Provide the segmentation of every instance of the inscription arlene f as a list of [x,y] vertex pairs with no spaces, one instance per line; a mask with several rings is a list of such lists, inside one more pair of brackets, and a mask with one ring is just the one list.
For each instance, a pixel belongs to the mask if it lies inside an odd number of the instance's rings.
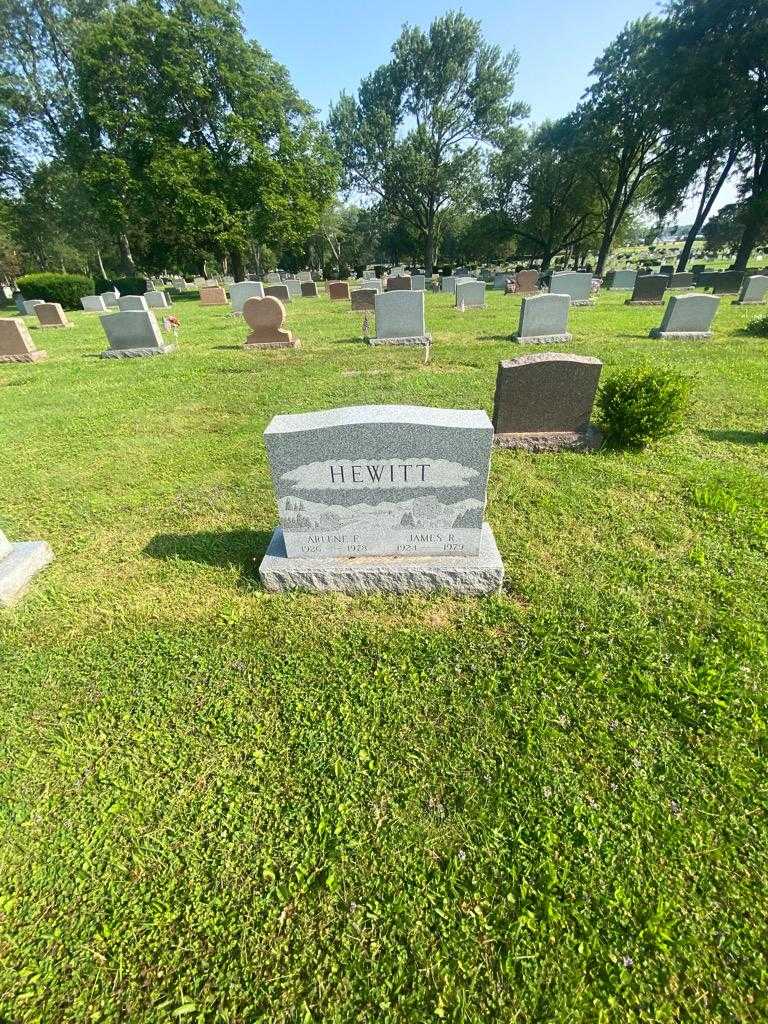
[[361,406],[323,412],[275,417],[265,432],[265,436],[288,557],[477,555],[480,547],[493,428],[484,412],[401,406]]

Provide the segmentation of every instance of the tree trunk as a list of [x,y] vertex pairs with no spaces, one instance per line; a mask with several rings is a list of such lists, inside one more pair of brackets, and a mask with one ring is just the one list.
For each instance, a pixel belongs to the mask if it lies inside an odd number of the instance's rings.
[[716,199],[729,175],[738,154],[738,150],[732,149],[712,190],[709,194],[707,190],[711,174],[711,167],[705,176],[700,203],[695,220],[687,236],[678,261],[677,272],[684,272],[688,263],[696,237],[709,215]]
[[135,276],[137,268],[131,252],[129,240],[125,233],[121,233],[118,238],[121,262],[121,270],[125,276]]
[[751,182],[751,195],[746,204],[747,219],[744,232],[739,245],[734,263],[734,270],[745,270],[757,242],[768,221],[768,204],[765,197],[768,192],[768,155],[762,159],[762,165],[756,160],[755,172]]
[[750,221],[747,225],[740,241],[734,263],[734,270],[745,270],[757,241],[762,226],[756,217]]
[[244,279],[244,264],[241,251],[237,250],[230,253],[231,272],[237,282]]
[[100,250],[97,250],[97,259],[99,268],[103,279],[107,280],[107,277],[103,262],[102,257]]
[[425,266],[425,273],[427,280],[431,279],[434,269],[435,242],[434,231],[434,217],[429,217],[425,240],[424,258]]

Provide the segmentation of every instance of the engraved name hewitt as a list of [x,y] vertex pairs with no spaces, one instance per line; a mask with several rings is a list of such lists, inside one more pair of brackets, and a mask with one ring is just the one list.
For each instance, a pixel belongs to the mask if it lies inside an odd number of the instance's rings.
[[393,484],[401,483],[427,482],[427,472],[430,467],[430,463],[376,464],[366,464],[336,465],[330,464],[328,467],[331,484],[341,484],[350,483],[359,484],[368,481],[374,483],[389,482]]

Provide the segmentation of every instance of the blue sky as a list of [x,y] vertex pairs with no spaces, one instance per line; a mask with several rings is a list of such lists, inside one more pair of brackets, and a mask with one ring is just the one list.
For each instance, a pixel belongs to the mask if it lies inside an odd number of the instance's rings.
[[[404,21],[425,27],[452,5],[425,0],[417,3],[400,0],[342,0],[294,0],[287,6],[242,0],[247,33],[270,51],[275,58],[288,67],[296,89],[326,117],[329,104],[344,90],[354,93],[362,77],[389,59],[390,48]],[[544,4],[519,0],[470,0],[457,6],[481,22],[486,38],[507,50],[515,48],[520,56],[516,96],[530,105],[532,122],[563,115],[576,105],[588,83],[588,74],[595,58],[628,21],[660,9],[652,0],[549,0]],[[733,189],[726,188],[720,204],[734,199]]]

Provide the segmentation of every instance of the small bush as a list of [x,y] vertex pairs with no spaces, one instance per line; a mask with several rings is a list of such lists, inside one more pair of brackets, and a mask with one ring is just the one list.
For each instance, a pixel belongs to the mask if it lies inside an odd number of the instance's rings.
[[147,281],[145,277],[127,277],[105,280],[103,279],[96,282],[97,286],[97,295],[105,291],[117,288],[121,295],[144,295],[148,289],[147,286]]
[[94,279],[85,275],[54,273],[33,273],[18,278],[17,284],[24,298],[28,300],[41,299],[47,302],[59,303],[64,309],[82,309],[80,300],[82,296],[94,294]]
[[609,446],[640,450],[652,442],[674,433],[682,426],[690,401],[690,380],[672,371],[645,367],[626,370],[609,379],[601,389],[597,402],[600,425]]
[[767,314],[750,321],[745,329],[747,333],[761,337],[768,337],[768,314]]

